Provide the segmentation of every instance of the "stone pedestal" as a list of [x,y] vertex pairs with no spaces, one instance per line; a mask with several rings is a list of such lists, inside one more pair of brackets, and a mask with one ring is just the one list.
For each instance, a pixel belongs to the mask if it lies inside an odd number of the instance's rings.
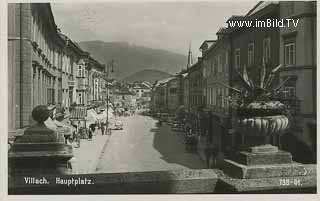
[[71,173],[71,169],[68,165],[68,162],[73,156],[72,146],[65,144],[63,138],[62,141],[55,131],[51,130],[41,123],[42,124],[37,124],[27,129],[22,136],[17,139],[13,144],[9,151],[8,155],[9,173],[11,175],[24,175],[29,174],[33,175],[44,174],[67,174]]
[[240,151],[236,156],[234,160],[225,159],[223,168],[225,173],[235,178],[244,179],[267,178],[271,177],[298,176],[302,176],[306,173],[303,165],[292,161],[292,157],[289,152],[281,151],[277,147],[270,145],[261,145],[259,146],[251,147],[244,151]]
[[[242,184],[247,183],[246,185],[254,190],[254,185],[251,183],[259,183],[260,188],[267,187],[271,190],[287,187],[294,189],[298,189],[307,187],[309,188],[316,187],[316,165],[308,165],[297,163],[292,160],[292,155],[288,152],[283,151],[274,146],[267,144],[268,145],[263,145],[251,147],[239,152],[233,160],[227,159],[224,160],[223,168],[222,168],[225,175],[223,179],[226,184],[234,189],[238,188],[242,191],[246,191],[246,187]],[[269,185],[271,181],[273,185]],[[303,187],[302,181],[305,183]]]

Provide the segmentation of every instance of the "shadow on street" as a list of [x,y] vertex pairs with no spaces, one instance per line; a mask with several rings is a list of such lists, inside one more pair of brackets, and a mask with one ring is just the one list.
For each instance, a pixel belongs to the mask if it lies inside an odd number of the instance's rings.
[[183,142],[183,134],[171,131],[171,127],[164,123],[162,126],[157,125],[156,128],[151,128],[150,132],[154,133],[153,147],[162,155],[161,159],[169,163],[179,164],[187,168],[192,169],[206,169],[204,163],[197,154],[198,153],[188,151],[185,149],[185,145]]

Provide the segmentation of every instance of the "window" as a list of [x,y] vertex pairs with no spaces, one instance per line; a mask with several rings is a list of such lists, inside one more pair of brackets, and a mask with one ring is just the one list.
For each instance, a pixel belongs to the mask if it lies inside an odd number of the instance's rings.
[[218,57],[218,71],[217,69],[218,73],[223,72],[223,69],[222,71],[223,67],[223,61],[224,63],[223,59],[223,55],[221,53]]
[[220,92],[221,94],[220,88],[217,89],[216,100],[216,104],[218,107],[221,106],[220,103]]
[[221,89],[221,93],[220,97],[221,103],[221,107],[224,108],[225,107],[224,96],[225,95],[224,92],[225,92],[224,89]]
[[207,60],[204,60],[204,67],[202,71],[203,78],[204,77],[206,77],[207,65]]
[[269,36],[267,39],[266,37],[263,41],[263,58],[266,63],[271,57],[271,40]]
[[80,93],[78,94],[79,100],[79,104],[83,104],[83,100],[82,93]]
[[219,57],[217,58],[215,58],[214,61],[213,73],[216,74],[218,69],[219,61],[218,62]]
[[214,88],[212,88],[212,101],[213,105],[216,105],[216,89]]
[[211,104],[210,100],[211,102],[211,96],[209,95],[211,95],[210,92],[211,92],[209,87],[208,89],[207,87],[207,105],[210,105]]
[[295,2],[286,2],[287,6],[286,4],[287,8],[287,15],[289,16],[294,14],[294,6]]
[[225,70],[223,71],[227,72],[228,70],[228,63],[229,65],[228,58],[228,51],[226,51],[225,54]]
[[295,44],[296,43],[293,42],[285,44],[284,50],[285,62],[285,66],[295,65],[296,54],[295,53]]
[[82,66],[80,64],[78,67],[78,76],[81,77],[82,75]]
[[229,93],[228,88],[225,88],[225,100],[224,98],[226,108],[228,108],[229,105],[228,102],[229,104],[228,99],[228,95],[229,97],[228,91]]
[[248,46],[248,66],[250,66],[254,64],[254,43],[250,43]]
[[210,63],[211,63],[210,71],[210,74],[214,72],[214,62],[212,58]]
[[240,68],[240,48],[237,48],[235,51],[235,68],[238,69]]

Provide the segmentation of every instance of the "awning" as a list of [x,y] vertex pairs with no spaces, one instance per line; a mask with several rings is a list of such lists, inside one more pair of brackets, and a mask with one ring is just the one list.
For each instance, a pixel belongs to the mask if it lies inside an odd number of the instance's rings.
[[56,123],[57,129],[59,132],[64,134],[65,135],[71,135],[74,130],[75,132],[75,128],[69,124],[64,122],[60,122],[56,120],[54,120],[55,125]]
[[75,108],[71,110],[70,117],[70,119],[75,120],[73,119],[80,120],[85,120],[86,114],[87,116],[87,111],[85,107],[75,107]]
[[60,122],[56,120],[52,120],[50,117],[44,122],[46,126],[46,127],[59,133],[60,134],[67,135],[71,135],[74,128],[72,126],[65,123]]
[[89,124],[94,123],[98,121],[97,114],[94,109],[91,109],[87,110],[87,116],[85,117],[85,121],[86,120],[88,124],[86,125],[91,125]]
[[[106,121],[107,119],[107,111],[106,110],[97,115],[97,119],[101,121]],[[108,119],[114,118],[114,116],[113,112],[109,110],[108,113]]]

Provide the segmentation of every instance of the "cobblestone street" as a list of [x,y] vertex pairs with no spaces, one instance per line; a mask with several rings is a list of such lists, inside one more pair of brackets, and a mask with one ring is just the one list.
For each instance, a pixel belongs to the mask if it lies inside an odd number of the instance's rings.
[[167,170],[186,168],[193,169],[198,169],[205,168],[204,164],[196,153],[188,153],[185,149],[182,135],[172,131],[168,125],[164,124],[159,128],[156,123],[158,121],[150,117],[138,115],[127,117],[122,117],[121,119],[124,123],[124,130],[117,130],[113,132],[103,154],[102,154],[96,170],[98,172],[125,172],[144,171]]

